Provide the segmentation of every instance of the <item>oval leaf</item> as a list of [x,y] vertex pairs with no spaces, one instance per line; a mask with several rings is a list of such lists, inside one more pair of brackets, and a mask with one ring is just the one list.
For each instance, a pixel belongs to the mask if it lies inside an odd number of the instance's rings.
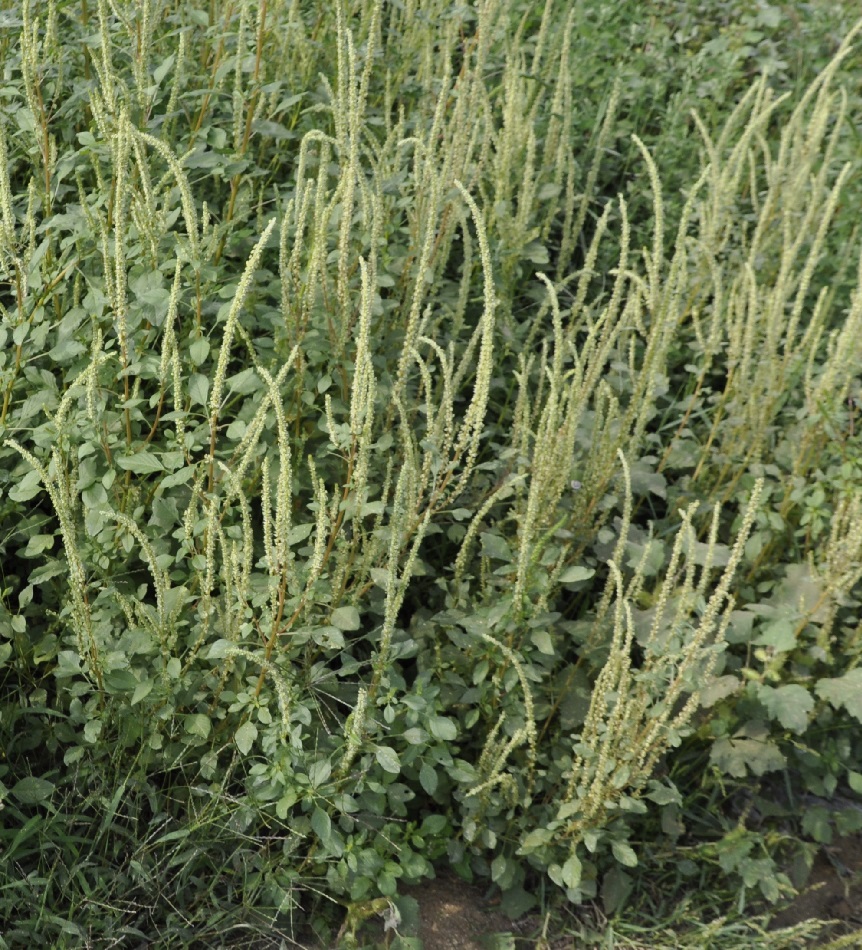
[[584,567],[575,565],[568,568],[560,575],[559,582],[564,583],[573,583],[590,579],[595,573],[594,569]]
[[627,842],[615,841],[612,844],[612,849],[615,859],[627,867],[636,867],[638,863],[637,855]]
[[258,731],[255,725],[250,722],[245,722],[240,726],[235,735],[235,742],[240,752],[245,755],[250,751],[258,735]]
[[423,763],[420,770],[419,777],[420,783],[427,794],[432,795],[435,793],[438,783],[437,773],[433,767],[427,763]]
[[211,722],[208,716],[201,714],[189,714],[185,720],[185,731],[191,735],[198,736],[205,739],[209,736],[211,728]]
[[331,820],[328,814],[320,807],[315,807],[311,819],[311,824],[312,828],[322,843],[326,844],[331,836]]
[[122,469],[138,474],[147,474],[157,472],[164,471],[164,467],[159,459],[153,454],[149,452],[143,451],[131,456],[119,456],[115,459],[118,466]]
[[55,788],[54,784],[49,781],[37,777],[31,776],[17,782],[11,790],[11,794],[20,802],[24,804],[34,804],[48,799],[52,794]]
[[384,770],[392,774],[400,774],[400,761],[397,754],[393,749],[383,746],[378,746],[375,751],[375,755],[378,763]]
[[441,741],[454,741],[457,735],[457,728],[454,722],[450,719],[440,716],[432,716],[429,721],[428,726],[429,730],[433,737]]
[[582,864],[576,854],[571,854],[563,866],[561,872],[561,878],[565,887],[573,889],[579,887],[581,881],[582,871]]
[[360,616],[358,610],[353,606],[340,607],[333,611],[331,617],[331,624],[343,631],[353,631],[359,629],[360,625]]

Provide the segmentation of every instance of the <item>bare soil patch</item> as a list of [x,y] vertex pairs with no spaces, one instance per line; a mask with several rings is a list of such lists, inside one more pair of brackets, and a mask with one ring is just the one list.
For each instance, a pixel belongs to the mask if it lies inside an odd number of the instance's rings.
[[511,932],[513,928],[512,922],[501,914],[485,899],[481,890],[466,883],[453,876],[443,875],[414,887],[404,889],[406,894],[415,898],[419,906],[419,935],[423,944],[423,950],[488,950],[490,938],[497,934]]
[[862,927],[862,833],[841,838],[823,848],[815,860],[809,880],[789,907],[777,915],[772,922],[772,928],[788,927],[806,920],[815,919],[835,922],[822,937],[822,942],[857,931]]
[[[494,950],[505,947],[514,950],[535,950],[539,947],[555,950],[571,950],[573,938],[560,933],[559,929],[544,942],[535,939],[542,923],[534,916],[513,922],[502,914],[480,887],[469,884],[444,871],[437,878],[403,889],[403,896],[415,901],[419,911],[404,919],[397,932],[403,937],[420,937],[423,950]],[[808,881],[790,905],[773,918],[769,929],[779,930],[813,919],[830,922],[814,945],[825,944],[844,935],[859,933],[862,948],[862,833],[840,838],[822,849],[815,861]],[[259,950],[292,947],[300,950],[323,950],[314,940],[295,942],[286,939],[286,934],[273,935],[272,939],[242,943],[243,948]],[[385,916],[375,917],[366,921],[361,934],[368,942],[386,941]],[[494,937],[511,934],[510,944]]]

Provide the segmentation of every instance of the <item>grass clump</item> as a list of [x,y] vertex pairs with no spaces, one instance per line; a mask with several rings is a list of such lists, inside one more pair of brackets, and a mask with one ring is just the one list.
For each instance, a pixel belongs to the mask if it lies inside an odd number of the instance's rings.
[[[601,92],[600,118],[577,109],[589,14],[565,4],[342,3],[308,10],[300,3],[25,5],[4,14],[0,189],[0,455],[2,728],[0,902],[6,947],[40,939],[65,947],[137,940],[204,946],[312,930],[324,941],[357,939],[359,924],[440,865],[496,886],[511,916],[531,910],[536,880],[548,880],[571,905],[599,900],[608,915],[645,899],[648,874],[682,852],[688,877],[720,867],[743,909],[748,888],[770,903],[792,892],[789,865],[813,853],[768,835],[795,822],[816,842],[852,827],[848,812],[804,805],[798,786],[825,800],[862,791],[859,743],[847,737],[859,719],[860,444],[855,421],[862,340],[859,249],[843,208],[856,171],[841,75],[854,64],[855,26],[800,93],[786,77],[712,76],[740,95],[731,112],[706,118],[670,111],[666,130],[632,129],[634,55]],[[676,141],[684,187],[669,187],[657,158]],[[623,187],[622,132],[637,161],[633,189]],[[693,93],[691,75],[667,78],[677,104]],[[753,809],[776,820],[771,831],[747,826]]]

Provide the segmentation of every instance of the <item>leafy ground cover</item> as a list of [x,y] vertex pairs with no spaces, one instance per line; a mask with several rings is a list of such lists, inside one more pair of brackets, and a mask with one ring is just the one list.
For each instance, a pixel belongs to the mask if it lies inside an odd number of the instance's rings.
[[[861,444],[862,270],[859,235],[858,34],[851,5],[744,3],[381,2],[54,2],[2,7],[0,154],[0,732],[0,915],[3,946],[247,946],[273,939],[419,950],[417,885],[437,873],[486,888],[504,919],[538,920],[536,939],[638,947],[807,947],[825,928],[805,919],[770,931],[770,920],[807,881],[818,853],[862,828]],[[828,935],[836,949],[861,937]]]

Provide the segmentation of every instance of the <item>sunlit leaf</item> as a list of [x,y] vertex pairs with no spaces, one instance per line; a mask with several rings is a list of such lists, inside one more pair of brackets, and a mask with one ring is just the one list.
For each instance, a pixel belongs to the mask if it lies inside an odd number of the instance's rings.
[[245,721],[237,730],[234,737],[238,749],[243,755],[247,755],[250,751],[258,735],[257,727],[251,721]]

